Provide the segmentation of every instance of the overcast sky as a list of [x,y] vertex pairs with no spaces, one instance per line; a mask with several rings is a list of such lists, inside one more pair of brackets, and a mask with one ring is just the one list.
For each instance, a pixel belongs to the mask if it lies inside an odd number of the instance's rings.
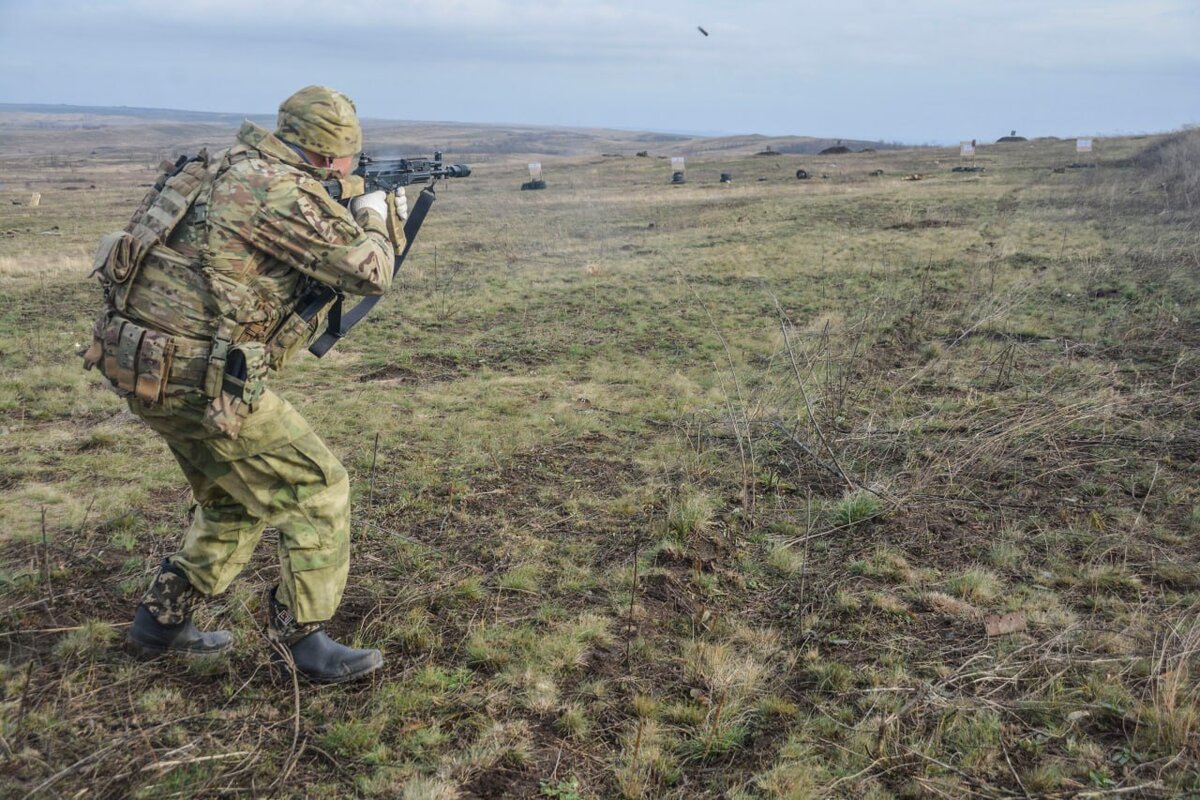
[[353,0],[0,0],[0,102],[141,106],[250,113],[272,113],[282,98],[310,82],[332,85],[354,98],[362,115],[375,118],[615,127],[661,131],[814,135],[940,143],[1007,134],[1072,136],[1161,131],[1200,121],[1200,0],[825,0],[805,2],[774,0]]

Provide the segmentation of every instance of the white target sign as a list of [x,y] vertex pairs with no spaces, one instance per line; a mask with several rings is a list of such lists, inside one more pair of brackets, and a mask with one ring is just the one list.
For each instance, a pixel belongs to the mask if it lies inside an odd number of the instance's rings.
[[1076,153],[1091,153],[1093,150],[1093,140],[1090,138],[1079,138],[1076,142]]

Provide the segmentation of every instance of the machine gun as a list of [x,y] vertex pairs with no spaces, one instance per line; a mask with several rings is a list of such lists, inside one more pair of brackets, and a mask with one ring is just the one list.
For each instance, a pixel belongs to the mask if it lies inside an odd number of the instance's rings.
[[[398,273],[436,196],[433,185],[440,179],[468,177],[471,173],[470,166],[462,164],[445,165],[442,160],[442,153],[435,151],[433,158],[401,158],[377,159],[361,154],[357,167],[352,174],[363,179],[366,193],[380,190],[388,192],[414,184],[430,184],[422,189],[405,222],[404,230],[406,242],[403,250],[395,255],[393,277]],[[326,284],[316,283],[300,303],[297,312],[304,321],[311,321],[323,308],[330,307],[326,332],[310,345],[309,351],[319,358],[325,354],[379,302],[380,296],[365,297],[351,309],[343,314],[343,294]],[[340,202],[343,183],[329,180],[323,184],[329,195]]]
[[[431,183],[443,178],[455,178],[468,177],[471,173],[470,166],[462,164],[444,165],[441,151],[435,151],[432,158],[372,158],[363,153],[356,168],[352,174],[363,178],[366,192],[381,190],[388,192],[414,184]],[[341,200],[342,184],[337,181],[330,181],[323,184],[334,200]]]

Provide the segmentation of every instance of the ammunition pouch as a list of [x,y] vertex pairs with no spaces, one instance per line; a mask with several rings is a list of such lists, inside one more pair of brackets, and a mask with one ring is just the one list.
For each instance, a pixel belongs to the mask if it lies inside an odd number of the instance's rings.
[[227,347],[220,391],[212,396],[201,423],[208,430],[236,439],[244,420],[253,410],[254,406],[265,392],[268,367],[265,346],[258,342],[248,342]]
[[99,319],[93,329],[93,343],[83,354],[86,369],[90,369],[98,366],[116,392],[123,397],[135,397],[146,404],[157,405],[165,399],[176,349],[175,337],[142,326],[117,314],[107,313]]
[[113,391],[124,397],[135,397],[149,405],[159,405],[165,398],[198,390],[202,383],[210,351],[209,342],[171,335],[145,326],[111,311],[100,315],[93,328],[93,341],[81,354],[86,369],[98,368],[108,380]]
[[103,237],[94,260],[92,274],[97,275],[106,286],[121,285],[129,282],[144,258],[148,248],[145,244],[126,231],[117,231]]
[[213,338],[202,386],[204,393],[210,400],[201,424],[208,430],[236,439],[243,421],[266,390],[268,363],[265,345],[260,342],[233,343],[242,331],[242,326],[226,316],[220,320],[216,334]]
[[92,275],[97,277],[104,288],[110,304],[116,311],[126,311],[128,294],[134,278],[140,269],[150,247],[125,231],[118,231],[106,235],[101,241],[93,262]]
[[300,306],[287,314],[265,342],[268,367],[272,370],[278,370],[298,352],[307,346],[317,335],[324,324],[331,302],[318,309],[306,319]]
[[257,342],[245,342],[229,348],[223,380],[222,391],[240,399],[251,407],[259,400],[265,391],[268,368],[268,362],[264,344]]

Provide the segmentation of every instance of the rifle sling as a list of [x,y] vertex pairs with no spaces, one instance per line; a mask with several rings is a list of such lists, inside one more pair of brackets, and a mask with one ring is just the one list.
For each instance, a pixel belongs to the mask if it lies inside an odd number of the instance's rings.
[[[330,310],[326,332],[310,345],[309,351],[318,358],[322,357],[363,318],[367,315],[383,295],[365,297],[349,310],[343,313],[343,296],[328,286],[322,286],[308,307],[322,306],[336,296]],[[426,187],[421,191],[404,227],[406,241],[403,250],[395,256],[393,278],[397,275],[436,196],[432,187]]]

